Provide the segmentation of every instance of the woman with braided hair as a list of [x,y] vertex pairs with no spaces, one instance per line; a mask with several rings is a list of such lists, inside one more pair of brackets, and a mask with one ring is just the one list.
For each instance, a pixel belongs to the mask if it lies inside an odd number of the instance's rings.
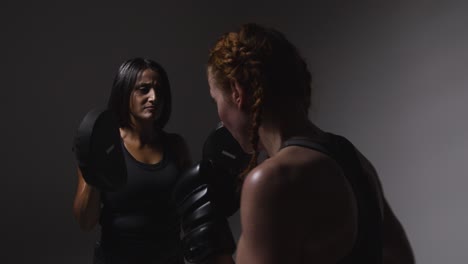
[[[254,24],[245,24],[237,31],[224,34],[210,51],[207,70],[210,94],[216,103],[220,119],[245,151],[252,153],[252,159],[246,171],[240,176],[241,196],[241,217],[242,233],[238,244],[237,264],[252,263],[414,263],[414,258],[403,228],[386,202],[376,173],[370,162],[343,137],[322,131],[308,119],[311,91],[311,75],[306,64],[296,49],[279,31]],[[260,149],[265,151],[270,157],[260,164],[256,163]]]

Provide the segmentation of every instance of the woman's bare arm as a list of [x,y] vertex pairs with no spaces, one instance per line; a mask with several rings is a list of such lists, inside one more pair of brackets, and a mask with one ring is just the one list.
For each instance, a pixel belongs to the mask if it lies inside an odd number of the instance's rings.
[[77,171],[78,177],[78,184],[74,200],[73,207],[73,213],[75,218],[78,222],[81,229],[85,231],[90,231],[95,227],[99,220],[101,208],[101,204],[100,191],[94,187],[86,183],[84,179],[80,169],[78,167]]

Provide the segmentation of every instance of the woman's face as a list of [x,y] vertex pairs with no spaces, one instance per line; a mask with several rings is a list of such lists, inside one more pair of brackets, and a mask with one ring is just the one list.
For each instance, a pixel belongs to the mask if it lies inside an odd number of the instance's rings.
[[209,69],[208,72],[208,81],[210,89],[210,94],[212,98],[215,102],[217,107],[218,115],[222,123],[239,143],[245,152],[251,152],[252,149],[249,138],[249,121],[248,114],[242,110],[241,106],[237,103],[236,103],[234,91],[224,92],[215,79],[213,75]]
[[158,116],[159,111],[157,102],[158,98],[158,93],[160,85],[159,76],[156,72],[151,69],[147,69],[140,73],[138,77],[134,87],[130,95],[129,110],[130,118],[132,122],[150,121],[154,121]]

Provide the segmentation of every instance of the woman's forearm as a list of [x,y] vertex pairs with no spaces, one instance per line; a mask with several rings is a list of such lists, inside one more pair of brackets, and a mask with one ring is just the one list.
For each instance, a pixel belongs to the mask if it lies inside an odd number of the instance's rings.
[[96,188],[86,183],[83,178],[80,171],[78,169],[78,185],[74,201],[73,207],[73,211],[75,218],[78,222],[82,230],[87,231],[92,230],[99,220],[101,208],[101,204],[100,191]]

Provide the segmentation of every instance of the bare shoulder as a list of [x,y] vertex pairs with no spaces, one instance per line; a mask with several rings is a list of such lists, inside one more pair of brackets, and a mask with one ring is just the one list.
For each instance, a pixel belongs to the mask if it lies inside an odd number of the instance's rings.
[[307,149],[301,148],[290,147],[267,160],[251,171],[244,182],[243,191],[258,193],[258,192],[273,195],[296,190],[307,185],[308,191],[315,187],[319,187],[327,181],[341,178],[341,169],[337,163],[329,157],[319,152]]
[[247,176],[243,184],[243,192],[257,194],[260,190],[260,194],[265,193],[272,193],[281,191],[284,182],[287,180],[280,176],[285,174],[280,170],[285,169],[279,164],[277,164],[269,159],[258,166],[251,171]]
[[[276,155],[268,159],[251,171],[244,181],[241,198],[241,212],[243,255],[255,255],[268,260],[264,263],[273,263],[279,259],[278,263],[289,262],[300,263],[299,259],[290,259],[299,256],[308,256],[316,260],[329,260],[344,255],[344,251],[349,249],[353,238],[353,207],[350,189],[338,164],[331,158],[321,153],[304,148],[288,147]],[[251,246],[256,248],[255,253],[250,251]],[[330,240],[330,237],[337,237],[337,240]],[[263,245],[259,250],[259,245]]]
[[[338,209],[350,199],[351,193],[349,184],[344,176],[340,167],[333,159],[321,153],[302,148],[289,147],[290,148],[265,161],[249,173],[244,182],[242,190],[242,205],[246,211],[262,209],[271,216],[276,216],[280,219],[284,218],[285,224],[292,218],[300,218],[306,221],[313,220],[315,213],[329,212],[332,207]],[[281,215],[294,216],[286,219]],[[329,216],[333,217],[334,211]]]

